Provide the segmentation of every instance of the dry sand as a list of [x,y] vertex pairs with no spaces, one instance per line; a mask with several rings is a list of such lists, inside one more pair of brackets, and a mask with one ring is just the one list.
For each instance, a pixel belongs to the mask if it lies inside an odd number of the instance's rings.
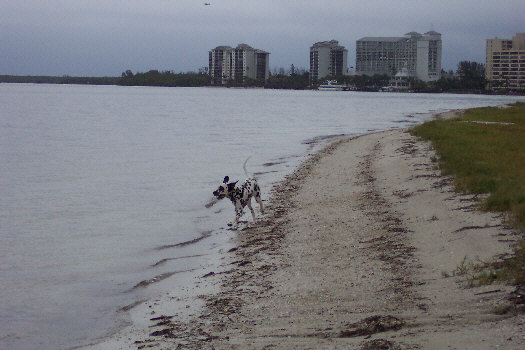
[[475,211],[477,197],[454,193],[450,178],[440,176],[429,144],[417,140],[404,130],[393,130],[336,141],[306,162],[273,191],[266,216],[236,233],[237,246],[226,254],[222,270],[202,276],[202,280],[218,288],[213,292],[195,297],[205,304],[200,315],[183,315],[184,310],[167,312],[161,301],[148,303],[141,307],[154,316],[135,323],[135,329],[104,348],[175,349],[180,348],[213,349],[525,349],[525,317],[508,299],[515,287],[503,285],[469,287],[468,276],[453,276],[469,261],[485,261],[502,257],[510,252],[510,246],[523,234],[505,226],[502,215]]

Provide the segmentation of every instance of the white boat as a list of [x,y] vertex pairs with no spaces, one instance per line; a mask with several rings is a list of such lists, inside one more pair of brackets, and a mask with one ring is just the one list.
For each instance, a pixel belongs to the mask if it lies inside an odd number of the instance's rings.
[[345,86],[337,83],[337,81],[333,80],[329,80],[324,83],[320,85],[319,84],[318,90],[329,91],[343,91],[345,88]]

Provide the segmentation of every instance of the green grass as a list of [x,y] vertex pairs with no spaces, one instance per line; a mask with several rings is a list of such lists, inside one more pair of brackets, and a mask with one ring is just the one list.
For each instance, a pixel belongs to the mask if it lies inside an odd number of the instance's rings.
[[[482,204],[481,209],[489,211],[499,211],[508,213],[510,223],[518,229],[525,230],[525,103],[516,103],[507,108],[491,107],[470,109],[459,117],[447,120],[434,120],[415,127],[410,131],[414,135],[432,142],[436,150],[440,167],[443,174],[454,176],[457,191],[479,194],[484,193],[488,194],[487,198]],[[516,259],[523,259],[513,263],[522,275],[517,277],[520,281],[524,281],[522,268],[525,264],[525,244],[519,244],[516,249]]]
[[455,183],[457,191],[475,193],[488,193],[489,197],[483,204],[483,209],[494,211],[502,211],[509,212],[515,226],[525,230],[525,103],[517,103],[507,108],[500,108],[494,107],[469,109],[460,117],[448,120],[435,120],[412,128],[412,134],[432,142],[437,151],[441,170],[446,175],[454,175]]

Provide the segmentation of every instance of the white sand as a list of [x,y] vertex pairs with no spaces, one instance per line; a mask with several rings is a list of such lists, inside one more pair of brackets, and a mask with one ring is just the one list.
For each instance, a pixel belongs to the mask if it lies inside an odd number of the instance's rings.
[[[514,314],[514,306],[507,299],[513,287],[499,284],[480,287],[468,287],[467,277],[452,276],[465,259],[469,261],[487,260],[510,253],[510,245],[523,234],[504,226],[502,215],[474,211],[475,197],[454,193],[451,180],[440,176],[429,144],[418,141],[402,129],[366,135],[336,142],[308,161],[276,189],[267,214],[258,224],[238,232],[237,248],[225,255],[223,269],[210,277],[202,278],[203,283],[215,284],[217,289],[209,294],[192,297],[205,303],[201,314],[191,315],[170,307],[170,298],[143,304],[134,311],[135,325],[124,334],[96,347],[107,349],[151,348],[157,349],[196,348],[217,349],[525,349],[525,314]],[[381,325],[395,329],[360,335],[350,334],[358,325],[350,326],[372,316],[382,320]],[[160,315],[174,316],[160,320],[149,320]]]

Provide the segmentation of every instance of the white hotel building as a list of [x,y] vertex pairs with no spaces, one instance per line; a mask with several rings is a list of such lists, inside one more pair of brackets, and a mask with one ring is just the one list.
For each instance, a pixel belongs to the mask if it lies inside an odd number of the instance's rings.
[[385,74],[392,76],[406,67],[410,77],[415,77],[425,82],[439,80],[441,76],[441,67],[442,47],[441,34],[433,31],[422,34],[415,32],[406,33],[403,37],[365,37],[356,41],[356,74],[374,75],[375,74]]
[[243,83],[247,78],[257,80],[267,80],[269,76],[269,53],[261,50],[255,49],[246,44],[240,44],[235,48],[228,46],[219,46],[209,52],[209,73],[212,79],[212,83],[216,85],[222,85],[231,80]]

